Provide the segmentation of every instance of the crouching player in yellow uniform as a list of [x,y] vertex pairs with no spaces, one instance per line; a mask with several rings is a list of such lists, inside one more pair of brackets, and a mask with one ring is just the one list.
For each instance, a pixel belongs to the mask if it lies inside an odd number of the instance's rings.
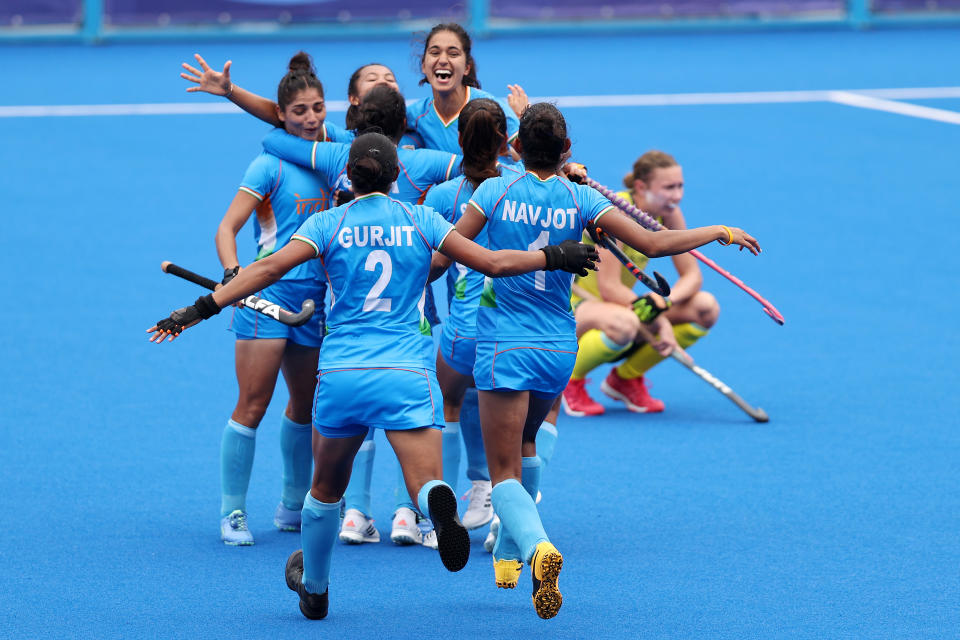
[[[591,300],[573,296],[579,341],[579,350],[571,380],[562,395],[563,409],[570,416],[600,415],[605,408],[590,397],[585,388],[586,376],[599,365],[623,359],[609,374],[602,384],[602,391],[610,397],[624,402],[628,409],[635,412],[661,412],[665,403],[649,395],[644,377],[646,372],[670,354],[677,346],[686,349],[705,335],[718,319],[719,305],[713,295],[701,289],[702,275],[695,258],[688,253],[673,255],[673,262],[679,276],[671,291],[669,308],[648,326],[658,337],[651,345],[640,336],[640,322],[648,321],[654,308],[662,305],[662,298],[651,293],[640,298],[632,291],[637,280],[607,250],[600,249],[601,261],[599,271],[577,279],[576,285],[591,295]],[[617,194],[660,221],[668,229],[687,229],[680,206],[684,187],[682,168],[671,155],[660,151],[648,151],[635,162],[633,169],[623,180],[627,191]],[[621,245],[626,254],[642,270],[649,259],[629,247]]]

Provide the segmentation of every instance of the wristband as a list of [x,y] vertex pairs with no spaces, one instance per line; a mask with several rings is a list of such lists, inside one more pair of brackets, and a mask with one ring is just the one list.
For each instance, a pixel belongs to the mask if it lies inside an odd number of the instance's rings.
[[726,246],[732,244],[734,239],[733,234],[730,228],[724,225],[720,225],[722,229],[724,229],[728,233],[728,238],[725,243],[722,238],[717,240],[721,245]]
[[194,304],[198,313],[202,319],[207,319],[219,313],[221,309],[213,299],[213,294],[208,294],[199,298]]

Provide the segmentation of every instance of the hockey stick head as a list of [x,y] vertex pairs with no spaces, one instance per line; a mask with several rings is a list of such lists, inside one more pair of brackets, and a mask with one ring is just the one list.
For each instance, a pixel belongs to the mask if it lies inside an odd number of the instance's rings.
[[657,285],[660,290],[655,292],[665,298],[669,297],[671,293],[671,288],[669,284],[663,276],[654,270],[653,274],[656,280]]
[[299,327],[306,323],[312,316],[315,310],[315,302],[311,299],[307,299],[302,304],[301,311],[295,314],[281,314],[280,322],[289,326]]

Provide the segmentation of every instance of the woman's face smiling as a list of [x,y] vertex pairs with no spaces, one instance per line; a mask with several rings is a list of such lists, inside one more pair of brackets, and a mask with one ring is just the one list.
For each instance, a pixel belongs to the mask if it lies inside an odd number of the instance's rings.
[[359,105],[363,96],[372,88],[379,85],[385,85],[399,92],[400,90],[393,73],[389,68],[383,65],[375,64],[364,66],[356,82],[356,89],[357,95],[349,97],[350,104]]
[[463,78],[469,71],[469,66],[460,39],[455,33],[448,31],[439,31],[433,35],[427,45],[422,63],[421,70],[434,91],[444,93],[457,89],[463,85]]
[[278,113],[279,120],[283,121],[285,130],[292,135],[313,141],[317,140],[318,136],[326,115],[324,99],[316,88],[309,87],[298,92],[287,106]]

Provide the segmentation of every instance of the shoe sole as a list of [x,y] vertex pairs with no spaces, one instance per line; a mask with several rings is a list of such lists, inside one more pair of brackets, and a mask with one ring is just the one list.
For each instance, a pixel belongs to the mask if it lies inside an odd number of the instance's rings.
[[[536,563],[540,568],[541,576],[538,587],[533,595],[533,602],[538,616],[544,619],[549,619],[556,616],[562,605],[562,596],[557,585],[559,576],[563,563],[562,556],[557,550],[545,552],[541,557],[536,559]],[[536,567],[532,567],[534,577],[536,574]]]
[[276,520],[274,522],[275,527],[280,531],[287,532],[301,532],[301,527],[299,523],[295,525],[291,524],[282,523]]
[[613,399],[623,402],[630,411],[640,413],[658,413],[663,411],[663,409],[651,410],[634,404],[623,394],[615,390],[605,381],[601,384],[601,389],[604,394]]
[[391,540],[395,545],[402,546],[407,546],[421,544],[423,539],[417,539],[408,533],[396,534],[391,533]]
[[561,405],[566,415],[573,417],[585,417],[589,416],[602,415],[605,411],[592,412],[580,411],[572,409],[568,404],[565,398],[561,394]]
[[351,532],[341,532],[338,537],[342,543],[356,545],[366,543],[380,543],[380,537],[367,537],[362,534]]
[[439,552],[441,560],[448,571],[455,572],[460,570],[466,565],[469,558],[470,542],[469,534],[460,521],[457,510],[457,499],[450,487],[443,485],[432,487],[428,494],[428,509],[435,528]]

